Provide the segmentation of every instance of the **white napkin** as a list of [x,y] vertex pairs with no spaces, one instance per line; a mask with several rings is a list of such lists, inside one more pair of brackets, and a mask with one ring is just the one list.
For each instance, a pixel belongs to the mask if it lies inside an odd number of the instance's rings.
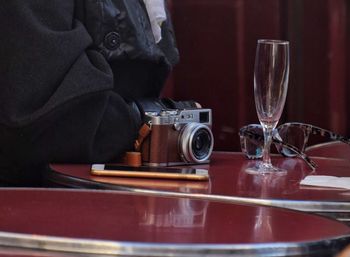
[[325,187],[337,188],[350,189],[350,177],[337,177],[333,176],[313,175],[309,175],[311,176],[306,176],[300,183],[300,185],[316,186]]
[[164,4],[164,0],[144,0],[145,5],[147,10],[151,25],[153,34],[155,39],[156,43],[159,43],[162,38],[161,33],[161,27],[162,23],[167,19]]

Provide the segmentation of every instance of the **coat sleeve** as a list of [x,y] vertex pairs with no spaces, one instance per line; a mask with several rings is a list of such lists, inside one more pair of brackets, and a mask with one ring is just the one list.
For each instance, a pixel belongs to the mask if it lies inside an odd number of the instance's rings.
[[114,78],[114,88],[116,92],[127,98],[134,99],[158,97],[172,68],[179,61],[179,54],[171,21],[170,13],[167,13],[167,19],[162,24],[162,35],[163,39],[157,44],[154,39],[148,14],[143,0],[77,0],[78,10],[82,10],[77,15],[83,22],[93,41],[93,47],[99,51],[106,59],[110,64]]
[[0,180],[2,170],[17,169],[50,161],[79,162],[105,162],[117,158],[126,150],[131,148],[140,123],[134,109],[114,90],[113,73],[105,58],[97,51],[90,48],[92,40],[84,25],[74,18],[74,1],[50,0],[34,0],[30,1],[12,0],[3,2],[0,7],[0,29],[1,33],[0,44],[0,143]]

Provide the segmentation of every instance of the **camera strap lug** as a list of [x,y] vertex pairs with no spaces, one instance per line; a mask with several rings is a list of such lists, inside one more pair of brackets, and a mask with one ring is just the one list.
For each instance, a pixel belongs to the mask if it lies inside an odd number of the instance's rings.
[[138,137],[135,141],[134,144],[134,150],[133,152],[129,151],[125,153],[124,159],[124,163],[129,166],[138,167],[142,165],[141,147],[143,142],[148,135],[150,134],[151,130],[151,124],[149,121],[148,123],[144,123],[139,130]]
[[151,124],[150,122],[148,123],[144,123],[141,127],[139,131],[138,137],[135,141],[134,143],[134,147],[135,151],[139,152],[141,150],[141,146],[143,142],[148,135],[150,134],[151,130]]

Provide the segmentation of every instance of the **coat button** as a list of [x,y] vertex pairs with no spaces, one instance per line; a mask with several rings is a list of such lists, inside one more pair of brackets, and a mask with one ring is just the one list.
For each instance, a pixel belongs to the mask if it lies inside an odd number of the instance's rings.
[[119,33],[115,32],[109,32],[109,33],[105,35],[104,39],[104,43],[105,47],[109,49],[109,50],[113,50],[117,49],[120,45],[120,37]]

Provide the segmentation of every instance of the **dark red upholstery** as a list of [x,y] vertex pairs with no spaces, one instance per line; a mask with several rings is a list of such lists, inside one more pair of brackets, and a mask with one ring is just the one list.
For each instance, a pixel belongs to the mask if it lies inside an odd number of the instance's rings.
[[173,18],[181,59],[164,93],[180,99],[194,99],[213,109],[215,144],[216,150],[239,150],[238,129],[245,124],[258,122],[253,97],[253,71],[256,42],[258,38],[276,38],[290,40],[291,50],[291,67],[288,97],[282,121],[296,121],[310,123],[343,134],[350,134],[349,104],[347,98],[349,94],[348,75],[349,52],[347,48],[350,34],[346,34],[349,24],[350,8],[347,0],[316,0],[302,1],[288,0],[284,1],[272,0],[176,0],[172,2]]

